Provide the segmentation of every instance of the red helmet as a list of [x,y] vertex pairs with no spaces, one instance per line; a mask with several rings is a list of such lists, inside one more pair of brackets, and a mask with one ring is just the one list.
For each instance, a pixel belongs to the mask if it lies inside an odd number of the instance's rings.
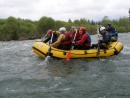
[[86,28],[84,27],[80,27],[80,30],[84,32],[86,32]]
[[48,34],[52,35],[50,34],[52,34],[52,30],[48,30],[47,33]]

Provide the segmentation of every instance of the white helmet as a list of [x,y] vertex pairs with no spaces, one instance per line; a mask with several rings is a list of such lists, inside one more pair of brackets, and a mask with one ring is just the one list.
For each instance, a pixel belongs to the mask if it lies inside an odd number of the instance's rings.
[[58,30],[61,32],[62,30],[62,32],[66,32],[66,28],[64,27],[62,27]]
[[101,31],[107,29],[105,27],[101,27],[100,30]]

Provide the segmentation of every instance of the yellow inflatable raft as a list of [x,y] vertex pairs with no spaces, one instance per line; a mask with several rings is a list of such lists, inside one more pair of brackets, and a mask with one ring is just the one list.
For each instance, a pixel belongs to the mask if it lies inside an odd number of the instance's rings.
[[[98,56],[102,57],[106,57],[109,56],[116,55],[123,49],[124,45],[120,42],[110,42],[109,45],[109,49],[100,49],[100,53],[97,57],[98,49],[82,50],[72,50],[70,56],[70,58],[81,58],[100,57]],[[44,58],[47,56],[48,52],[48,51],[50,48],[51,47],[47,44],[42,42],[35,42],[32,48],[33,52],[40,56]],[[67,55],[70,50],[63,50],[55,48],[52,47],[50,53],[51,51],[52,56],[51,54],[52,57],[61,58],[66,58]]]

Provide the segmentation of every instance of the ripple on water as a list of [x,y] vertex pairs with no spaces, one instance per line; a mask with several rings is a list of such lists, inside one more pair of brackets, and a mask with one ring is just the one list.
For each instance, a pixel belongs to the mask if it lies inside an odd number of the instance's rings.
[[[0,68],[0,97],[11,98],[16,98],[14,97],[21,98],[59,98],[95,98],[129,98],[130,96],[130,84],[129,86],[130,78],[130,66],[129,62],[130,56],[130,51],[129,53],[130,47],[129,42],[124,40],[124,36],[119,40],[122,40],[125,46],[123,50],[117,55],[109,57],[101,58],[96,58],[76,59],[72,59],[68,62],[67,62],[63,59],[48,58],[44,59],[43,59],[32,53],[31,53],[33,42],[34,44],[35,40],[21,41],[16,41],[4,42],[0,43],[0,63],[1,61]],[[94,38],[96,37],[93,34]]]

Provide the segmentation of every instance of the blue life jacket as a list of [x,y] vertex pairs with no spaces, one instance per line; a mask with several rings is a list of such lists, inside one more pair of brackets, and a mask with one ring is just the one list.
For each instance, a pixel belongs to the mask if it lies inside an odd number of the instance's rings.
[[115,30],[108,33],[112,36],[110,37],[118,36],[118,31]]
[[87,31],[86,34],[88,35],[88,39],[84,42],[91,43],[91,38],[89,33]]

